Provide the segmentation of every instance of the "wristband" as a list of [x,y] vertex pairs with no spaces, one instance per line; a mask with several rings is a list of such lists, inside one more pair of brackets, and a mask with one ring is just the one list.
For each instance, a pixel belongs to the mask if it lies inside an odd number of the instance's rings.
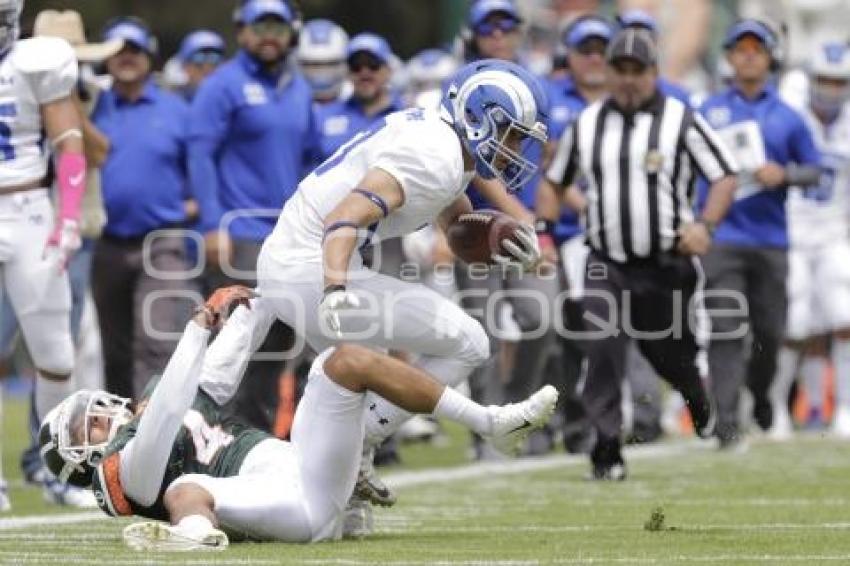
[[789,163],[785,168],[785,184],[791,186],[799,186],[803,187],[819,185],[822,171],[820,167],[808,165],[798,165],[794,163]]
[[325,297],[332,293],[339,291],[346,291],[346,285],[340,284],[330,284],[324,288],[323,295]]
[[535,230],[538,235],[546,234],[552,236],[555,230],[555,223],[549,220],[543,219],[542,218],[535,221]]

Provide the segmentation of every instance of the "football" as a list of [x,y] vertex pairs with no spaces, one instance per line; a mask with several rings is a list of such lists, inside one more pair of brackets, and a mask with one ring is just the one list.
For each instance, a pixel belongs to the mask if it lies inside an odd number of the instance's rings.
[[492,255],[495,252],[505,255],[508,253],[502,248],[501,242],[505,239],[515,239],[514,233],[520,224],[511,217],[501,212],[489,210],[482,210],[460,215],[449,227],[447,233],[448,244],[455,255],[466,263],[482,263],[493,264]]

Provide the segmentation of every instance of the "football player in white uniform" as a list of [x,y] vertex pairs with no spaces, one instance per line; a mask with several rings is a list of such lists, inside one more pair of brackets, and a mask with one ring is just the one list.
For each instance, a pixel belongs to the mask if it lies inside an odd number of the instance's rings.
[[223,417],[220,405],[228,400],[221,387],[234,385],[207,381],[201,371],[211,329],[220,325],[233,304],[246,303],[252,292],[243,286],[219,289],[190,321],[161,378],[152,382],[131,415],[126,400],[102,391],[78,391],[52,411],[42,426],[39,437],[46,464],[58,475],[77,485],[91,485],[102,510],[113,516],[137,515],[171,523],[143,522],[125,527],[124,540],[133,548],[143,550],[221,549],[229,543],[225,531],[245,539],[308,542],[337,539],[343,534],[343,511],[355,485],[361,454],[367,391],[373,391],[412,412],[430,413],[459,422],[492,439],[494,446],[514,455],[529,432],[543,425],[553,413],[558,394],[549,385],[522,403],[500,407],[483,407],[408,364],[360,346],[343,344],[320,353],[311,368],[305,392],[295,414],[291,444]]
[[[40,419],[68,394],[68,378],[73,367],[74,353],[70,329],[70,291],[65,265],[70,255],[80,246],[79,227],[80,204],[85,186],[86,164],[83,149],[81,118],[71,95],[76,86],[78,65],[73,50],[65,40],[51,37],[38,37],[18,41],[19,23],[24,0],[0,0],[0,170],[0,260],[3,290],[8,296],[18,318],[24,339],[38,371],[36,386],[36,410]],[[50,156],[54,156],[58,196],[58,212],[53,209],[45,180]]]
[[797,188],[790,190],[787,204],[790,243],[789,258],[789,309],[787,334],[789,343],[781,352],[773,390],[774,420],[771,435],[779,440],[791,434],[791,421],[787,406],[790,387],[799,364],[807,392],[818,408],[826,360],[828,336],[832,335],[832,360],[835,368],[836,410],[832,428],[841,436],[850,437],[850,217],[850,75],[850,51],[845,43],[826,43],[814,54],[809,66],[810,91],[806,106],[800,109],[823,157],[821,184],[805,189]]
[[[317,352],[342,341],[414,353],[414,364],[447,385],[457,385],[490,356],[488,339],[481,325],[455,304],[426,287],[389,277],[363,267],[357,249],[377,240],[402,236],[435,222],[445,227],[472,208],[464,192],[474,176],[501,180],[510,191],[522,186],[537,168],[526,156],[530,145],[546,143],[546,98],[538,81],[520,66],[505,61],[481,60],[462,68],[447,85],[440,111],[412,109],[392,114],[352,139],[302,181],[293,197],[286,204],[273,233],[266,241],[257,263],[259,297],[246,323],[228,325],[207,356],[206,374],[229,382],[228,374],[241,371],[276,317],[297,330]],[[372,477],[370,449],[394,432],[411,414],[373,395],[366,420],[366,446],[361,486],[375,503],[393,504],[393,496],[377,484],[365,481]],[[533,226],[523,224],[507,247],[511,257],[498,256],[498,260],[533,269],[541,258]],[[252,333],[252,348],[242,347],[241,333]]]

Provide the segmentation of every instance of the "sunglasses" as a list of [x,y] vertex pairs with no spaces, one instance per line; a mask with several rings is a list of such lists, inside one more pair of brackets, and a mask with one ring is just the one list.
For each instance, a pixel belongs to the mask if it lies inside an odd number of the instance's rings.
[[223,53],[213,50],[202,50],[191,54],[187,59],[187,63],[197,65],[219,65],[223,59]]
[[355,59],[348,62],[348,68],[353,73],[357,73],[366,68],[374,72],[378,71],[383,65],[381,61],[373,57]]
[[586,56],[596,54],[604,56],[607,50],[607,43],[599,39],[591,39],[581,42],[575,49],[575,51],[580,54]]
[[489,36],[494,34],[497,29],[504,33],[508,33],[516,30],[519,26],[519,22],[510,18],[500,18],[490,22],[486,21],[481,23],[477,26],[474,29],[475,34],[481,36]]
[[290,25],[283,21],[276,18],[263,18],[249,25],[251,29],[257,36],[271,36],[282,37],[291,34],[291,29]]

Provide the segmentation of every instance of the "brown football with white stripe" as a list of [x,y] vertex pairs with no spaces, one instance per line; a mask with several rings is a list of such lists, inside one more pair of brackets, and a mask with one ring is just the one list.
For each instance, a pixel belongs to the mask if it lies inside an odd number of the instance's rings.
[[460,215],[449,227],[447,231],[447,237],[448,243],[455,256],[467,263],[481,263],[494,264],[492,257],[494,252],[507,255],[500,242],[505,239],[515,240],[514,233],[519,226],[518,222],[511,217],[501,212],[490,210],[480,210],[474,212]]

